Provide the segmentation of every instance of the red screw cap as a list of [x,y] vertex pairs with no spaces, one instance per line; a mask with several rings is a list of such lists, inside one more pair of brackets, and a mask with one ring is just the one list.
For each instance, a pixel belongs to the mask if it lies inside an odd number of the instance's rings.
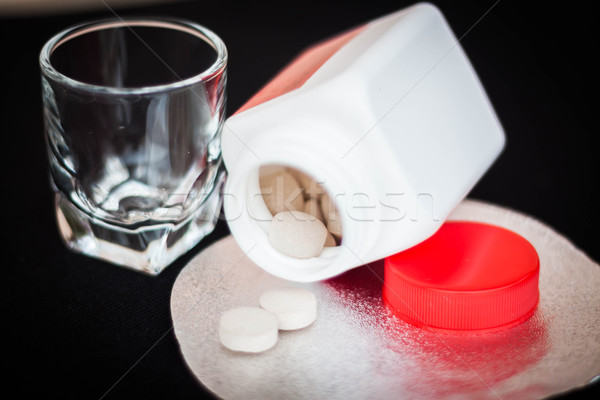
[[533,314],[538,302],[539,258],[533,246],[521,236],[504,228],[481,223],[465,222],[447,222],[429,239],[407,250],[385,258],[385,283],[383,289],[384,300],[395,315],[410,323],[440,331],[468,332],[491,332],[509,328],[525,321]]

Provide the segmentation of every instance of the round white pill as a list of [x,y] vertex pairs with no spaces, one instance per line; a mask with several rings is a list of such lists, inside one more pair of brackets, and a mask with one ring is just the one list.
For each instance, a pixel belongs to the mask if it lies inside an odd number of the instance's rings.
[[219,330],[219,338],[223,346],[231,350],[243,352],[256,353],[268,350],[276,344],[278,336],[278,319],[274,314],[257,307],[239,307],[228,311],[223,314],[220,319]]
[[259,300],[260,306],[277,317],[280,330],[291,330],[300,329],[308,326],[315,321],[317,312],[317,303],[316,296],[310,291],[306,289],[297,287],[286,287],[270,290],[265,292],[261,295]]
[[274,215],[283,211],[303,210],[304,206],[303,190],[294,177],[284,169],[269,175],[261,175],[259,180],[262,196],[265,203],[271,214]]
[[274,249],[288,256],[303,259],[319,256],[323,249],[327,234],[327,229],[321,221],[306,213],[298,211],[285,211],[277,214],[273,217],[270,227],[269,236],[269,241]]

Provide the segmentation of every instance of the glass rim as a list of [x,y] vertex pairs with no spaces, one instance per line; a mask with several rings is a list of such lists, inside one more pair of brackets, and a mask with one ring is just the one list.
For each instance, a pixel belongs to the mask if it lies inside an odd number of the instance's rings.
[[[227,65],[228,55],[224,42],[211,30],[199,24],[183,19],[167,17],[129,17],[124,19],[114,18],[90,21],[71,26],[56,34],[45,43],[40,53],[39,61],[42,74],[49,78],[74,88],[89,91],[94,91],[109,94],[145,94],[184,88],[199,83],[208,81],[222,72]],[[188,78],[163,84],[135,87],[117,87],[105,85],[100,85],[83,82],[72,78],[58,71],[50,62],[50,58],[55,49],[64,43],[81,35],[102,30],[123,27],[129,28],[133,26],[152,27],[177,30],[191,34],[204,41],[215,50],[217,57],[210,67],[200,73]]]

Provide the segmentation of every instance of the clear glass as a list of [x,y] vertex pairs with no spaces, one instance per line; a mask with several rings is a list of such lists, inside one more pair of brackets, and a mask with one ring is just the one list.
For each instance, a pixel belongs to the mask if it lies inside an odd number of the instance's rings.
[[172,19],[129,19],[99,21],[75,26],[56,35],[46,43],[40,54],[45,128],[52,186],[55,193],[55,209],[60,233],[67,246],[75,251],[154,275],[192,247],[213,230],[221,206],[221,187],[225,177],[221,162],[220,134],[225,114],[225,97],[227,52],[224,44],[212,31],[194,23]]

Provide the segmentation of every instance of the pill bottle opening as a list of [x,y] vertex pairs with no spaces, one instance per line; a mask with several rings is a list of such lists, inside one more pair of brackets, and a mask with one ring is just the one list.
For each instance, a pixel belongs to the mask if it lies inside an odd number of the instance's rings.
[[[285,255],[296,258],[328,257],[335,256],[343,238],[342,219],[332,197],[325,187],[325,183],[296,168],[279,164],[268,164],[259,167],[257,176],[260,195],[254,195],[250,205],[253,209],[252,214],[262,216],[260,225],[269,238],[270,243],[274,249]],[[271,228],[276,229],[282,229],[288,233],[274,237],[277,231],[271,232]],[[289,226],[281,227],[284,223]],[[281,218],[287,219],[283,223]]]

